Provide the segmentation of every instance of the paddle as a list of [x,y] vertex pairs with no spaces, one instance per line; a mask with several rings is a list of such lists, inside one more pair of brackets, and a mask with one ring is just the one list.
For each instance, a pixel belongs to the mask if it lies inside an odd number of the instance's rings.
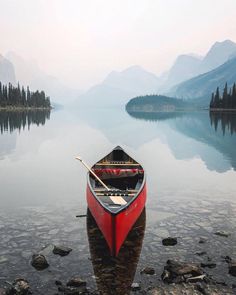
[[106,190],[110,191],[110,190],[102,180],[95,174],[83,160],[78,156],[75,158],[80,161],[87,169],[102,185],[104,187],[105,187]]

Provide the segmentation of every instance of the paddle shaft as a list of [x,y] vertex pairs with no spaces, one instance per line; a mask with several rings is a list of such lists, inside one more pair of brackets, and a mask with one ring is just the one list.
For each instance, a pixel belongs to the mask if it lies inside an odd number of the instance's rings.
[[87,169],[103,186],[103,188],[104,186],[106,190],[110,191],[110,190],[104,182],[94,173],[91,169],[80,157],[76,157],[76,159],[80,161]]

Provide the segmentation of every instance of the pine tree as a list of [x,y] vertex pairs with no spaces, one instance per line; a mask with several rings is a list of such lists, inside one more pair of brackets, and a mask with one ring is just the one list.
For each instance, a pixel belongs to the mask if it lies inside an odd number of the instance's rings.
[[218,86],[216,90],[215,101],[215,107],[218,108],[220,107],[220,99],[219,88]]
[[210,108],[214,108],[215,100],[215,96],[213,91],[210,103]]

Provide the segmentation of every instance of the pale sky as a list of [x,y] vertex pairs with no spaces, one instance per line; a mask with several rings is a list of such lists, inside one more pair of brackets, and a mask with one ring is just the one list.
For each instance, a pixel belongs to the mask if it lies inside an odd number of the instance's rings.
[[214,42],[229,39],[236,42],[236,0],[0,0],[0,53],[4,54],[11,50],[24,58],[36,60],[39,66],[47,73],[57,77],[66,84],[72,87],[82,89],[101,82],[111,70],[121,70],[133,65],[140,65],[158,75],[169,68],[179,54],[190,53],[205,54],[209,48]]

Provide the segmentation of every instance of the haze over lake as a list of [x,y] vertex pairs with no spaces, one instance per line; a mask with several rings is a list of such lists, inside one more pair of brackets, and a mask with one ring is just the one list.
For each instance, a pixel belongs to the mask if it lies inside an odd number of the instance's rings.
[[[223,133],[221,118],[211,118],[208,112],[198,112],[188,113],[180,112],[160,113],[153,117],[147,113],[140,114],[136,119],[122,109],[81,110],[77,111],[65,110],[53,111],[43,125],[31,123],[30,128],[9,130],[4,130],[0,136],[0,148],[1,162],[0,179],[2,191],[1,196],[1,203],[9,206],[30,205],[74,201],[80,205],[86,206],[85,196],[86,172],[74,158],[79,155],[91,165],[117,145],[120,145],[141,162],[147,171],[148,178],[149,204],[164,196],[172,198],[211,198],[213,202],[219,199],[227,199],[233,201],[236,190],[234,183],[236,164],[236,152],[234,147],[236,142],[235,123],[235,115],[231,115]],[[13,119],[18,115],[12,113]]]

